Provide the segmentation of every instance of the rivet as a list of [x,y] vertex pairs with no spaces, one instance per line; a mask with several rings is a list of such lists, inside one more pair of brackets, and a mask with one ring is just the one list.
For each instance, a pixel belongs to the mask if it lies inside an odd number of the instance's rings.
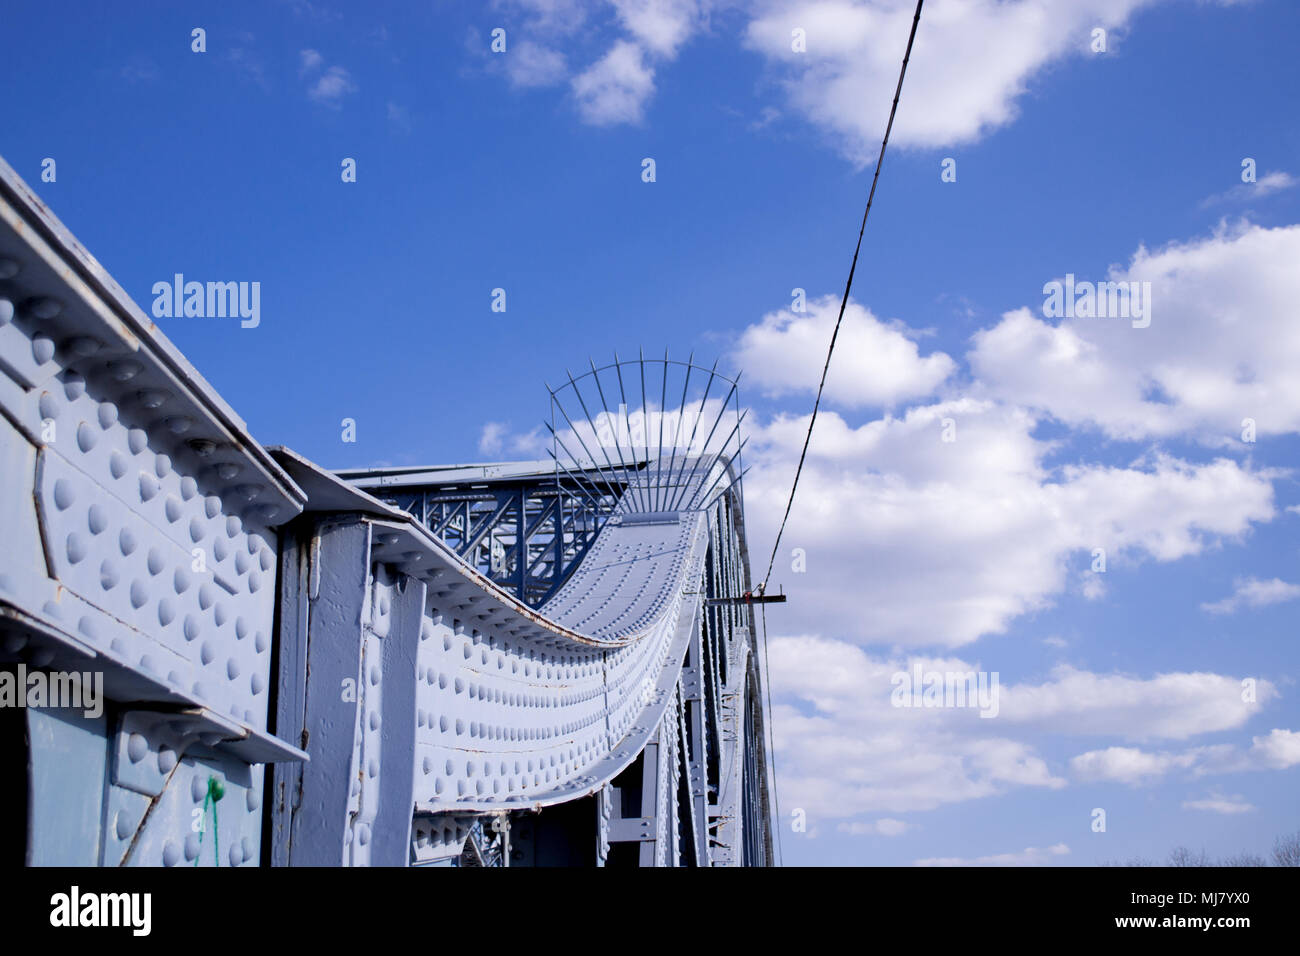
[[106,528],[108,524],[108,517],[104,508],[98,504],[94,504],[88,509],[87,516],[88,527],[92,534],[97,535],[103,532]]
[[67,344],[67,350],[78,357],[90,357],[97,353],[102,347],[102,343],[93,337],[85,336],[72,338]]
[[37,365],[43,365],[55,357],[55,340],[48,336],[35,336],[31,341],[31,358],[35,359]]
[[119,360],[108,363],[107,368],[111,377],[117,382],[126,382],[137,376],[144,369],[140,363],[130,360]]

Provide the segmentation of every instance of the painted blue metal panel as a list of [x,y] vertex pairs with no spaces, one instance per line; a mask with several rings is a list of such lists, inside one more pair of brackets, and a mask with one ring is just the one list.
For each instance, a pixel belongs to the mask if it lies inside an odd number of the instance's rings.
[[27,863],[34,866],[93,866],[98,865],[106,762],[106,716],[86,717],[84,711],[70,708],[27,709],[31,792],[38,798],[29,804]]

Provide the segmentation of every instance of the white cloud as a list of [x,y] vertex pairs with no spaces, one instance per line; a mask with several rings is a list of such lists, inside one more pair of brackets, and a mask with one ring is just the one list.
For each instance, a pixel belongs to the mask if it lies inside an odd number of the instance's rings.
[[1071,769],[1076,778],[1092,782],[1107,781],[1134,785],[1153,782],[1176,770],[1185,770],[1193,777],[1236,772],[1286,769],[1300,764],[1300,733],[1278,728],[1266,735],[1253,737],[1250,747],[1243,750],[1233,745],[1225,744],[1192,748],[1182,752],[1147,752],[1135,748],[1115,747],[1084,753],[1071,759]]
[[710,13],[718,0],[496,0],[496,8],[524,15],[528,39],[507,41],[506,74],[516,88],[556,85],[569,75],[566,54],[558,47],[582,28],[590,36],[592,19],[602,24],[601,15],[610,13],[616,29],[603,55],[571,78],[569,84],[582,120],[600,126],[642,122],[646,105],[655,93],[655,63],[667,63],[675,59],[682,45],[707,26]]
[[[905,327],[884,323],[857,302],[848,302],[824,392],[827,399],[851,407],[887,405],[928,395],[954,372],[955,362],[941,351],[921,356],[915,341],[907,336]],[[797,313],[788,309],[768,314],[760,322],[745,329],[737,345],[735,359],[750,380],[756,381],[768,395],[815,393],[838,312],[841,299],[829,295],[807,303],[807,312]]]
[[550,445],[550,440],[540,425],[525,433],[514,432],[507,423],[495,422],[488,422],[482,428],[477,448],[481,454],[488,456],[505,456],[528,460],[538,459],[545,456]]
[[563,54],[556,50],[529,40],[525,40],[507,48],[506,59],[506,72],[513,86],[526,88],[549,86],[562,82],[567,74],[566,62]]
[[1215,602],[1202,603],[1200,608],[1214,614],[1226,614],[1231,613],[1242,607],[1260,607],[1296,599],[1300,596],[1300,585],[1285,582],[1277,578],[1264,580],[1253,578],[1237,579],[1234,585],[1234,594]]
[[[804,808],[812,821],[869,815],[920,812],[948,804],[987,797],[1024,787],[1058,789],[1066,785],[1027,744],[999,735],[998,721],[979,719],[976,710],[898,708],[891,705],[892,675],[911,666],[910,659],[875,657],[848,643],[817,637],[772,637],[769,645],[775,714],[773,723],[783,805]],[[966,671],[974,665],[954,660],[924,660],[924,667]]]
[[389,121],[394,127],[402,131],[409,132],[411,128],[411,124],[409,112],[406,107],[400,105],[390,101],[386,105],[386,114]]
[[299,75],[304,76],[320,68],[323,61],[323,57],[318,51],[311,49],[305,49],[300,52],[300,60]]
[[1241,183],[1226,191],[1209,197],[1202,201],[1200,205],[1204,208],[1225,203],[1249,202],[1294,187],[1300,180],[1283,171],[1274,171],[1259,177],[1255,183]]
[[778,704],[775,708],[782,802],[825,818],[835,819],[865,813],[888,812],[919,812],[954,803],[996,795],[1018,787],[1062,788],[1066,782],[1052,774],[1042,759],[1023,743],[1003,738],[969,740],[942,731],[895,723],[891,731],[872,729],[819,716],[810,717],[793,708]]
[[[1055,444],[1033,437],[1044,412],[1073,425],[1098,423],[1110,433],[1136,438],[1177,434],[1199,426],[1238,429],[1243,417],[1258,416],[1260,434],[1300,427],[1300,326],[1292,320],[1289,302],[1300,301],[1299,227],[1269,230],[1249,227],[1150,254],[1140,249],[1132,269],[1116,277],[1152,277],[1158,305],[1150,328],[1080,319],[1054,328],[1022,309],[975,336],[971,362],[979,380],[966,387],[954,383],[951,360],[941,352],[922,357],[907,326],[882,323],[864,308],[852,304],[827,384],[829,398],[847,406],[906,401],[943,387],[948,397],[854,427],[833,411],[820,415],[775,573],[804,611],[805,627],[862,641],[957,646],[1002,630],[1018,616],[1046,606],[1071,585],[1092,600],[1104,596],[1103,577],[1090,569],[1093,549],[1104,548],[1112,568],[1144,559],[1173,561],[1245,536],[1254,524],[1275,518],[1271,472],[1222,458],[1198,463],[1150,452],[1125,466],[1080,463],[1046,467]],[[774,312],[742,332],[733,358],[760,386],[775,394],[814,387],[838,301],[813,299],[810,313]],[[747,494],[754,551],[763,559],[782,513],[808,419],[780,416],[751,430]],[[1152,374],[1168,401],[1149,401]],[[808,573],[791,573],[797,547]]]
[[[1275,517],[1271,477],[1223,458],[1199,465],[1159,454],[1123,467],[1078,464],[1048,469],[1043,460],[1054,446],[1031,436],[1037,420],[1021,410],[993,402],[958,397],[852,427],[833,411],[820,414],[772,581],[785,586],[807,629],[861,641],[955,647],[1003,630],[1019,615],[1048,606],[1071,580],[1070,568],[1088,569],[1094,548],[1105,548],[1110,568],[1145,559],[1172,561],[1245,534],[1253,524]],[[780,417],[751,429],[746,458],[755,468],[746,480],[747,512],[757,576],[763,574],[809,419]],[[794,573],[795,549],[802,549],[806,573]],[[955,442],[942,441],[946,421],[955,429]]]
[[837,831],[856,836],[874,835],[892,837],[901,835],[909,830],[914,829],[916,825],[891,818],[881,818],[871,822],[857,821],[842,823],[837,826]]
[[1032,725],[1036,729],[1072,734],[1106,734],[1137,741],[1150,738],[1185,739],[1195,735],[1239,727],[1258,711],[1258,707],[1279,696],[1274,684],[1263,680],[1256,682],[1256,704],[1242,703],[1242,682],[1236,677],[1209,673],[1167,673],[1144,679],[1119,674],[1101,675],[1063,665],[1052,672],[1052,680],[1038,685],[1020,684],[1001,688],[1000,717],[1008,722]]
[[345,95],[354,92],[357,88],[346,68],[331,65],[308,90],[308,97],[317,102],[331,106],[337,106]]
[[1252,745],[1246,759],[1257,766],[1272,769],[1284,769],[1300,764],[1300,733],[1282,729],[1273,729],[1267,737],[1256,737],[1252,739]]
[[[898,145],[930,147],[969,142],[1012,121],[1032,79],[1049,65],[1071,54],[1086,55],[1093,27],[1113,29],[1125,23],[1132,12],[1153,0],[935,0],[924,8],[892,138]],[[780,77],[791,104],[830,136],[846,156],[861,164],[876,157],[888,112],[888,92],[895,88],[915,5],[911,0],[767,0],[747,28],[746,44],[763,54]],[[792,29],[806,30],[806,53],[792,50]]]
[[507,13],[519,11],[525,15],[524,25],[532,32],[543,33],[570,34],[587,25],[590,13],[600,5],[592,0],[493,0],[493,7]]
[[482,428],[478,444],[479,453],[490,455],[500,454],[503,448],[504,436],[509,432],[509,427],[506,423],[488,422]]
[[629,42],[619,40],[606,55],[582,73],[573,78],[571,85],[583,119],[594,125],[608,125],[641,122],[645,104],[654,91],[654,69],[647,64],[641,47]]
[[[783,584],[806,632],[838,637],[776,637],[771,644],[777,754],[783,800],[829,820],[919,811],[1020,789],[1069,785],[1026,736],[1087,734],[1116,741],[1063,763],[1073,779],[1139,785],[1176,773],[1193,777],[1300,764],[1300,735],[1281,729],[1243,745],[1227,743],[1156,751],[1123,745],[1238,730],[1278,693],[1274,684],[1259,680],[1254,704],[1242,703],[1240,678],[1225,674],[1168,671],[1147,677],[1059,667],[1045,680],[1003,683],[997,720],[981,720],[975,710],[890,708],[890,674],[906,665],[905,648],[961,647],[1053,602],[1069,588],[1099,601],[1107,578],[1145,561],[1175,562],[1246,538],[1255,525],[1276,518],[1273,482],[1281,473],[1224,457],[1187,460],[1151,446],[1126,462],[1061,459],[1068,440],[1035,437],[1048,417],[1138,439],[1192,434],[1213,443],[1247,416],[1223,390],[1257,383],[1251,407],[1262,434],[1286,430],[1288,388],[1300,397],[1289,376],[1300,341],[1277,286],[1300,293],[1291,263],[1300,259],[1300,231],[1245,228],[1150,253],[1140,249],[1131,268],[1111,275],[1152,280],[1158,298],[1151,328],[1060,323],[1064,334],[1021,309],[974,337],[969,384],[943,353],[925,356],[913,345],[920,334],[899,323],[884,324],[856,304],[842,333],[869,340],[837,353],[827,394],[844,408],[900,403],[904,408],[853,424],[838,410],[820,414],[771,584]],[[809,315],[775,312],[742,332],[733,358],[759,386],[776,395],[814,388],[838,299],[814,301]],[[780,414],[750,428],[746,512],[756,573],[762,575],[809,420]],[[980,670],[979,662],[932,662],[935,669]],[[1257,600],[1279,596],[1276,584],[1247,590]],[[1107,575],[1091,571],[1097,548],[1106,551]],[[854,644],[893,647],[893,656],[880,658]],[[891,354],[884,371],[871,368],[871,352]],[[1161,376],[1156,390],[1143,375]]]
[[309,0],[288,0],[289,6],[296,15],[321,23],[329,23],[341,19],[342,13],[318,3],[314,3]]
[[629,33],[653,53],[671,58],[689,35],[703,24],[710,4],[705,0],[611,0],[620,20]]
[[1184,809],[1203,810],[1228,815],[1233,815],[1255,811],[1256,808],[1239,795],[1228,796],[1213,792],[1203,799],[1185,801],[1182,805]]
[[[233,46],[226,50],[226,62],[230,63],[240,77],[257,85],[264,90],[268,89],[265,73],[260,57],[250,47],[242,46]],[[246,34],[242,39],[247,43],[252,44],[254,37]]]
[[[888,97],[883,93],[894,89],[913,14],[913,0],[759,0],[743,5],[730,0],[494,0],[495,9],[520,16],[527,35],[555,41],[596,34],[611,12],[619,34],[603,57],[572,80],[582,119],[597,125],[639,122],[654,91],[654,71],[646,62],[670,63],[690,40],[708,28],[714,10],[738,10],[747,19],[741,43],[763,55],[793,110],[821,129],[840,152],[860,165],[874,159],[887,116]],[[931,0],[922,19],[893,136],[898,145],[927,147],[970,142],[1015,120],[1018,105],[1040,73],[1069,56],[1096,57],[1089,50],[1092,29],[1099,26],[1112,30],[1112,53],[1116,29],[1126,24],[1133,12],[1160,0]],[[791,30],[806,31],[806,52],[793,51]],[[774,116],[773,104],[762,104],[762,116]]]
[[[1202,673],[1168,673],[1142,678],[1059,667],[1046,682],[1002,683],[997,718],[981,718],[977,707],[915,708],[893,706],[894,676],[919,664],[924,671],[972,672],[989,668],[987,661],[874,654],[846,642],[822,637],[773,635],[769,643],[776,753],[783,804],[803,808],[811,820],[840,819],[855,833],[868,833],[872,824],[851,818],[875,814],[913,813],[1026,788],[1061,789],[1068,784],[1028,742],[1016,738],[1022,734],[1087,735],[1133,740],[1176,739],[1241,727],[1253,711],[1240,703],[1240,681],[1230,676]],[[1148,753],[1138,748],[1118,746],[1078,756],[1069,764],[1075,778],[1140,784],[1180,767],[1190,773],[1225,772],[1243,760],[1260,769],[1300,762],[1300,736],[1281,731],[1254,739],[1246,755],[1230,745],[1189,749],[1186,753]],[[1273,684],[1260,681],[1255,692],[1261,705],[1278,695]]]
[[1196,758],[1195,751],[1182,754],[1148,753],[1136,748],[1121,747],[1117,746],[1078,755],[1071,760],[1071,768],[1076,777],[1089,781],[1101,781],[1137,784],[1161,778],[1172,769],[1191,767]]
[[1064,865],[1064,859],[1070,852],[1068,845],[1061,843],[1044,848],[1029,847],[1017,852],[1007,853],[971,858],[952,857],[928,858],[915,861],[914,865],[920,867],[933,867],[940,866],[955,867],[978,866],[1035,866]]
[[349,71],[341,66],[331,66],[321,71],[324,61],[323,55],[313,49],[305,49],[300,52],[299,76],[306,79],[315,76],[314,80],[309,80],[307,95],[313,101],[336,109],[345,95],[355,92],[357,87]]
[[1151,324],[1138,329],[1125,319],[1078,318],[1049,323],[1027,307],[1006,313],[1000,323],[975,335],[969,360],[987,395],[1046,412],[1066,424],[1096,426],[1112,437],[1134,440],[1191,433],[1211,442],[1240,444],[1249,418],[1259,437],[1300,431],[1300,379],[1293,372],[1300,364],[1300,323],[1295,322],[1295,303],[1300,300],[1300,225],[1270,229],[1244,224],[1198,241],[1172,244],[1154,253],[1140,247],[1128,269],[1111,268],[1110,280],[1151,282]]

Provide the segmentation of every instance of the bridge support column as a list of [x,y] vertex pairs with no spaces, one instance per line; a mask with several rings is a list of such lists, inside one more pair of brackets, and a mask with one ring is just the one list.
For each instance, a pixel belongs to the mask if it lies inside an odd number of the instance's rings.
[[277,712],[277,733],[300,742],[312,758],[302,769],[275,767],[272,837],[273,860],[280,865],[405,865],[410,861],[415,741],[415,661],[422,623],[426,589],[424,583],[371,564],[372,526],[367,520],[324,520],[287,550],[281,610],[281,681]]
[[694,853],[696,866],[710,866],[710,854],[708,824],[709,799],[707,773],[708,762],[704,682],[705,676],[704,659],[707,649],[701,630],[697,629],[692,637],[681,679],[683,715],[682,728],[684,765],[689,796],[689,813],[694,840],[690,852]]

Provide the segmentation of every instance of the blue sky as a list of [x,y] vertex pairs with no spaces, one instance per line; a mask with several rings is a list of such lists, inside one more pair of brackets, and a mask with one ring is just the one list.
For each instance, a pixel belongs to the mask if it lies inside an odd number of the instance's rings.
[[[1295,119],[1300,8],[1282,1],[1017,0],[932,3],[927,4],[812,453],[773,579],[793,600],[769,613],[785,861],[801,863],[995,862],[1077,864],[1166,855],[1172,846],[1265,854],[1277,835],[1299,829],[1300,719],[1297,648],[1300,404],[1293,373],[1300,358],[1300,134]],[[138,5],[131,14],[90,4],[10,4],[9,35],[39,39],[10,49],[1,68],[9,113],[0,151],[147,312],[154,282],[172,278],[261,282],[261,321],[160,317],[159,324],[265,442],[285,444],[330,468],[534,457],[550,381],[612,352],[687,355],[743,373],[755,469],[746,485],[755,564],[764,566],[801,441],[912,13],[907,1],[506,0],[496,3],[251,3]],[[1003,695],[999,717],[890,707],[890,676],[920,658],[941,669],[998,671]],[[1153,323],[1044,317],[1043,284],[1066,275],[1152,282]],[[341,442],[341,419],[357,420],[357,442]],[[1257,680],[1257,702],[1240,702],[1243,678]],[[1090,572],[1095,547],[1108,551],[1105,575]],[[356,159],[357,182],[340,181],[343,158]],[[191,52],[192,28],[206,30],[206,53]],[[940,181],[943,159],[956,159],[957,181]],[[491,311],[492,289],[506,289],[506,312]],[[792,312],[793,288],[806,290],[808,311]],[[1091,830],[1093,808],[1107,810],[1106,832]],[[1245,417],[1257,421],[1257,441],[1240,440]],[[1242,159],[1255,159],[1256,183],[1242,182]],[[506,29],[505,53],[489,49],[496,27]],[[655,159],[656,182],[641,181],[644,158]],[[56,160],[56,181],[41,181],[44,158]]]

